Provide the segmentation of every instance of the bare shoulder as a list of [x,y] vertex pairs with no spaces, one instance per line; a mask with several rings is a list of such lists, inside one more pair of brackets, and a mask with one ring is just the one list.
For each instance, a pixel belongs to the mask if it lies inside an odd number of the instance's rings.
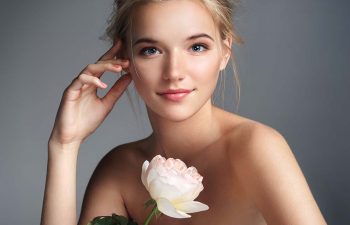
[[292,151],[283,135],[275,129],[269,126],[256,121],[240,117],[239,122],[228,131],[225,139],[227,143],[227,153],[233,167],[237,172],[244,171],[250,167],[252,169],[256,169],[260,166],[264,168],[265,172],[271,169],[287,169],[283,166],[294,166],[294,170],[298,170],[297,163]]
[[227,152],[230,163],[231,172],[235,175],[240,183],[252,200],[262,213],[268,224],[326,224],[294,155],[287,142],[280,132],[268,126],[258,122],[246,119],[242,119],[240,123],[233,127],[227,135],[227,139],[228,145]]
[[138,142],[131,142],[133,143],[124,144],[116,147],[110,151],[101,159],[93,173],[86,189],[83,202],[80,216],[78,224],[86,224],[96,216],[109,215],[116,213],[127,217],[128,213],[123,200],[123,187],[128,181],[135,170],[139,171],[140,169],[135,167],[140,166],[137,162],[139,157]]
[[[133,166],[138,165],[142,157],[143,159],[142,151],[143,147],[142,142],[143,144],[143,140],[139,140],[139,141],[132,142],[120,145],[116,147],[106,154],[101,161],[101,165],[102,164],[110,165],[116,169],[120,169],[133,168]],[[116,170],[119,171],[121,170]],[[124,170],[123,173],[125,172]]]
[[263,173],[260,175],[269,176],[274,179],[278,177],[276,172],[283,174],[283,176],[294,173],[298,173],[298,176],[302,175],[294,155],[287,142],[280,132],[271,127],[255,121],[250,120],[246,120],[233,128],[228,134],[226,139],[228,144],[227,153],[231,164],[237,176],[241,178],[241,180],[248,183],[253,182],[255,177],[245,176],[249,173],[259,174],[256,173]]
[[140,149],[140,144],[142,140],[138,141],[123,144],[118,146],[109,151],[100,161],[95,170],[93,176],[97,173],[100,177],[115,178],[119,178],[117,179],[111,179],[111,182],[115,182],[115,185],[120,186],[122,185],[120,179],[127,179],[128,173],[133,171],[135,168],[140,166],[140,162],[143,158]]
[[252,154],[251,156],[258,154],[263,154],[263,149],[268,150],[272,153],[272,151],[278,151],[282,154],[290,154],[291,151],[286,140],[280,132],[273,128],[259,122],[248,119],[243,119],[237,125],[232,128],[228,134],[228,141],[231,146],[230,150],[231,154],[239,156]]

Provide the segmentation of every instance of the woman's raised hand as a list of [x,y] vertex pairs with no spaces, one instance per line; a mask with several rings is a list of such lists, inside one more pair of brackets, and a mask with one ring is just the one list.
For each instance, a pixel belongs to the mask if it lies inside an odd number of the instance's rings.
[[111,88],[105,96],[101,98],[97,95],[97,88],[105,88],[108,86],[100,80],[100,78],[104,72],[108,71],[117,73],[128,68],[129,61],[127,60],[118,59],[118,53],[121,49],[121,43],[119,40],[115,45],[104,54],[95,64],[91,64],[86,67],[82,71],[65,90],[57,113],[53,130],[51,134],[49,142],[52,143],[64,145],[73,144],[80,144],[83,140],[97,129],[112,109],[114,105],[130,83],[131,79],[129,74],[122,75]]

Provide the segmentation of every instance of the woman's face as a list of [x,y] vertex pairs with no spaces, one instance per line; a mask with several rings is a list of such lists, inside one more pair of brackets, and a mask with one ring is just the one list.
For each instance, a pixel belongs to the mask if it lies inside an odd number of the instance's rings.
[[223,54],[222,42],[215,24],[211,15],[203,5],[197,0],[170,1],[148,3],[137,8],[134,14],[132,29],[132,51],[134,61],[130,65],[129,69],[138,92],[145,102],[150,111],[162,117],[175,121],[180,121],[188,118],[201,109],[204,104],[211,104],[210,98],[215,88],[219,73],[226,65],[230,54],[227,50]]

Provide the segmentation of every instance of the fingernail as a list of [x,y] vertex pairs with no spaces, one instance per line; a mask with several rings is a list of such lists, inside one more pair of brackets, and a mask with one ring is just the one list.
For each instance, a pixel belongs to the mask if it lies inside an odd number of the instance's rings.
[[107,86],[107,84],[101,81],[101,86],[104,88],[108,87]]

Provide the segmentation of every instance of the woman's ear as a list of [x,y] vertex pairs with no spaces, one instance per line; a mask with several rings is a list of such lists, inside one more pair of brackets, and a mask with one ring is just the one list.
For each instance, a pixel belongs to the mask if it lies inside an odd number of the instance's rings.
[[116,58],[127,59],[128,59],[128,57],[126,43],[120,39],[116,37],[113,41],[113,45],[120,44],[120,48],[116,56]]
[[[115,57],[117,58],[115,59],[124,59],[129,60],[129,55],[128,55],[126,43],[117,38],[116,37],[113,41],[113,45],[120,44],[120,48],[118,52]],[[125,74],[130,73],[129,68],[127,67],[122,69],[122,73]]]
[[221,70],[225,69],[228,62],[230,58],[231,54],[232,41],[232,37],[230,36],[223,40],[222,57],[221,63],[220,66],[220,70]]

